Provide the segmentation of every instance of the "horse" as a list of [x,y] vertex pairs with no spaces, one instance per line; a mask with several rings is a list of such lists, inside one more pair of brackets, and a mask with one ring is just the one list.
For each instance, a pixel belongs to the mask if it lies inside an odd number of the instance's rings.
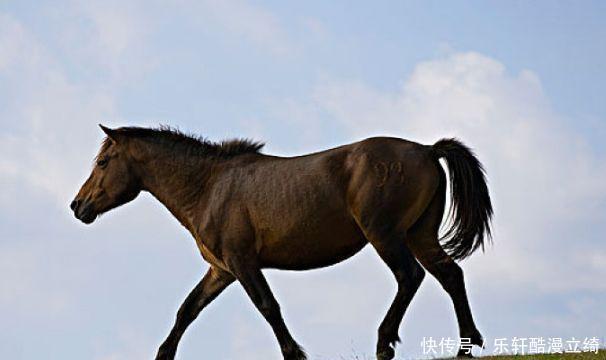
[[[484,169],[472,150],[457,139],[443,139],[430,146],[392,137],[375,137],[323,151],[295,157],[270,156],[261,152],[264,143],[243,139],[214,142],[164,126],[158,128],[124,127],[113,129],[100,125],[106,136],[96,157],[93,170],[70,205],[76,218],[89,225],[101,214],[131,201],[142,191],[147,191],[160,201],[193,236],[203,259],[209,264],[209,269],[180,306],[172,329],[157,351],[156,360],[174,359],[181,336],[203,309],[227,287],[237,280],[274,332],[285,360],[306,360],[306,354],[290,333],[282,317],[280,308],[261,270],[265,268],[304,270],[330,266],[353,256],[369,243],[392,272],[398,285],[396,295],[379,327],[376,354],[379,360],[394,359],[396,344],[400,341],[398,330],[408,306],[428,271],[438,280],[453,302],[461,339],[467,339],[467,345],[459,347],[459,356],[471,356],[471,345],[483,346],[483,339],[474,322],[466,293],[462,269],[457,263],[491,240],[491,220],[493,212]],[[447,165],[451,199],[448,228],[441,237],[439,232],[446,206],[447,177],[439,159],[444,159]]]

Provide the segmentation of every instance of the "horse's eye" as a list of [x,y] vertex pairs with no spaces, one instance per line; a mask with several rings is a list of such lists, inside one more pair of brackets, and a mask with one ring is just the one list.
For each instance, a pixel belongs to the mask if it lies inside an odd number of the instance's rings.
[[99,160],[98,159],[97,164],[98,166],[103,168],[104,167],[107,165],[108,161],[106,158],[104,158]]

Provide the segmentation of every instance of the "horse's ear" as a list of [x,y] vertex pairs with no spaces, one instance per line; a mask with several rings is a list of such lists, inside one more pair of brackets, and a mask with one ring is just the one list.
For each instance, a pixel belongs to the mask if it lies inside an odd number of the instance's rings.
[[117,131],[113,129],[107,127],[101,124],[99,124],[99,126],[106,135],[115,142],[118,142],[119,135]]

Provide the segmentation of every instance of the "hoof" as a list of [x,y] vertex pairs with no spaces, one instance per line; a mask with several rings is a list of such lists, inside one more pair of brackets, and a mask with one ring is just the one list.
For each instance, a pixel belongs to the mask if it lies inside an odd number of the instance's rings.
[[460,349],[457,355],[457,358],[474,358],[470,350]]
[[397,330],[395,331],[386,330],[382,324],[379,330],[377,346],[376,348],[377,360],[392,360],[395,356],[395,347],[401,340],[398,335]]
[[395,356],[395,351],[392,347],[388,346],[388,347],[382,350],[377,352],[377,360],[392,360]]
[[469,335],[460,336],[462,337],[460,338],[469,339],[469,343],[466,343],[464,348],[462,347],[459,351],[457,355],[458,358],[473,358],[472,351],[472,345],[475,345],[484,348],[484,341],[482,336],[478,330],[474,329]]
[[467,335],[463,336],[460,337],[463,338],[468,339],[470,340],[469,344],[478,346],[482,348],[484,348],[484,342],[483,337],[479,332],[478,330],[474,330],[473,332]]

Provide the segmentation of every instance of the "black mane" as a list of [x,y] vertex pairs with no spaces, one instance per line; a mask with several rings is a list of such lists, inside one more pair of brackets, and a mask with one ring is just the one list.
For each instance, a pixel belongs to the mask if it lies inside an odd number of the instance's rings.
[[129,127],[122,127],[115,130],[117,133],[121,133],[129,137],[140,138],[167,146],[178,152],[189,155],[189,154],[218,157],[223,158],[229,158],[243,154],[258,153],[264,145],[264,143],[248,139],[235,139],[225,140],[218,142],[212,142],[203,137],[185,133],[175,128],[168,126],[161,126],[157,128]]

